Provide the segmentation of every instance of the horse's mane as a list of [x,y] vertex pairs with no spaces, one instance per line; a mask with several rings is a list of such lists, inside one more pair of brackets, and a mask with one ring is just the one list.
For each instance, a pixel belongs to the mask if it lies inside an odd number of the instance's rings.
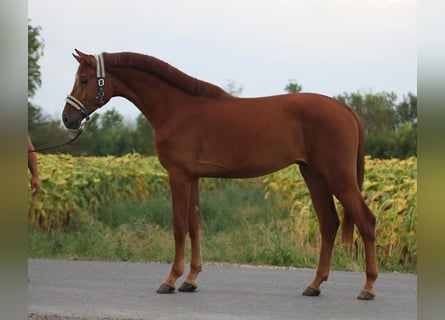
[[199,95],[209,97],[216,97],[231,96],[227,92],[217,86],[190,76],[163,61],[151,56],[137,53],[125,52],[120,53],[103,53],[105,65],[105,69],[109,66],[116,66],[129,67],[150,73],[158,77],[172,85],[189,93],[195,95]]

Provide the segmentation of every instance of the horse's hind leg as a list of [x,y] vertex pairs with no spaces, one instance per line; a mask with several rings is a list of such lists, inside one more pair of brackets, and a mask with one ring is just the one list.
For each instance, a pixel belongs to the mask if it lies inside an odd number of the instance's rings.
[[342,190],[334,191],[335,196],[338,198],[344,208],[345,214],[349,214],[357,227],[364,243],[366,268],[366,281],[364,287],[357,298],[363,300],[371,300],[375,297],[374,282],[376,281],[378,272],[376,262],[375,239],[375,225],[376,219],[375,217],[365,203],[363,198],[359,190],[354,188],[351,188],[346,191]]
[[323,178],[309,167],[305,166],[300,166],[300,170],[305,180],[310,192],[312,201],[318,218],[322,241],[319,261],[315,278],[303,293],[303,295],[310,296],[318,296],[320,293],[320,284],[328,279],[333,248],[336,235],[339,225],[339,219],[335,207],[332,194],[329,189]]
[[191,241],[191,256],[190,271],[179,290],[179,291],[184,292],[192,292],[196,290],[198,286],[197,279],[198,275],[202,270],[203,263],[201,253],[201,222],[199,202],[199,188],[198,181],[197,179],[192,182],[191,189],[189,209],[188,216],[189,229],[189,233]]

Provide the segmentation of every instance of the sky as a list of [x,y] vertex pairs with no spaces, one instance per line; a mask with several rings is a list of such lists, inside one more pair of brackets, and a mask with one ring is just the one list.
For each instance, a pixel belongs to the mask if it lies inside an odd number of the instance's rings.
[[[41,26],[41,37],[44,42],[44,56],[40,59],[42,84],[32,101],[53,119],[60,119],[65,97],[72,89],[78,64],[71,54],[77,49],[89,54],[130,51],[154,56],[199,79],[207,81],[226,89],[229,81],[243,87],[241,97],[267,96],[285,93],[284,89],[291,79],[296,80],[306,92],[314,92],[332,96],[344,93],[361,92],[395,92],[400,99],[409,93],[417,94],[417,3],[413,0],[216,0],[81,0],[71,1],[49,0],[28,0],[28,14],[31,26]],[[139,115],[139,110],[124,98],[114,98],[97,112],[102,113],[113,107],[129,121]]]

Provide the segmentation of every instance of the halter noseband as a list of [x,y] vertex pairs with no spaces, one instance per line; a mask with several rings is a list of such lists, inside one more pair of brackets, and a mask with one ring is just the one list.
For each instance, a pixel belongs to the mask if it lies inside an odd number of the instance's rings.
[[77,99],[71,95],[68,95],[65,101],[77,110],[81,112],[84,118],[89,119],[88,109],[89,109],[99,102],[103,103],[104,94],[105,76],[105,71],[104,62],[102,54],[95,56],[96,61],[97,65],[98,93],[95,99],[91,101],[85,106]]

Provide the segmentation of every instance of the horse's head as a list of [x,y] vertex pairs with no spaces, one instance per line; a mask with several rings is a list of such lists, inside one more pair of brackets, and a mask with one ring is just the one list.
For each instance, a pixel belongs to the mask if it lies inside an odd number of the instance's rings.
[[95,56],[85,54],[77,50],[76,51],[77,54],[73,54],[74,58],[79,62],[79,67],[71,94],[66,99],[66,103],[62,115],[63,122],[67,128],[76,129],[80,127],[82,120],[86,118],[97,109],[109,101],[112,96],[110,81],[105,82],[105,72],[104,63],[102,55]]

